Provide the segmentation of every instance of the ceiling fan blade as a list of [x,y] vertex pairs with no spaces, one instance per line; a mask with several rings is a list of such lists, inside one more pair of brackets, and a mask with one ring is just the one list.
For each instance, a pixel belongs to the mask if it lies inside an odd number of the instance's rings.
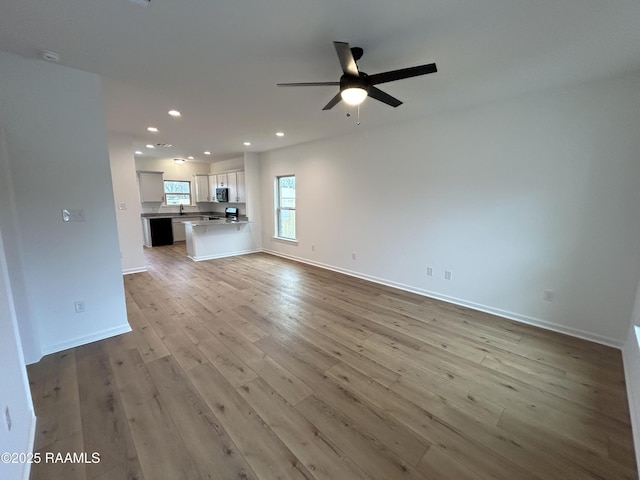
[[352,76],[359,77],[359,72],[349,44],[345,42],[337,42],[333,41],[342,69],[344,73]]
[[335,95],[323,109],[324,110],[328,110],[332,108],[341,101],[341,94],[339,93]]
[[277,86],[285,87],[296,86],[339,86],[341,82],[299,82],[297,83],[278,83]]
[[370,85],[374,85],[403,79],[423,75],[437,72],[437,68],[435,63],[395,70],[376,74],[368,76],[368,81]]
[[402,104],[403,102],[390,95],[375,87],[370,86],[368,94],[371,97],[395,108]]

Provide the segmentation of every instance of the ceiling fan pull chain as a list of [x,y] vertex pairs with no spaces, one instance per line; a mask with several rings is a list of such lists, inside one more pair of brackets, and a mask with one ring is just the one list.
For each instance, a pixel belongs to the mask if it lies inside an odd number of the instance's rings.
[[357,125],[360,125],[360,106],[358,103],[357,108]]

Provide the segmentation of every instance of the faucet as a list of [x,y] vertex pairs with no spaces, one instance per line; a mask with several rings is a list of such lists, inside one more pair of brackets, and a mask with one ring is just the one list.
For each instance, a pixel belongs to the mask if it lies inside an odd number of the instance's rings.
[[180,204],[179,211],[180,215],[184,215],[184,205],[182,204]]

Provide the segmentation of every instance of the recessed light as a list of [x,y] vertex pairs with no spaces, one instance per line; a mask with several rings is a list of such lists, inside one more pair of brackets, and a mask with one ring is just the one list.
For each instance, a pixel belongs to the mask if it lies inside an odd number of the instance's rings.
[[276,132],[276,136],[281,137],[285,136],[284,135],[284,133],[282,132]]
[[142,151],[136,150],[138,151],[133,152],[137,155],[141,155],[143,154]]
[[244,144],[242,145],[249,146],[251,145],[251,142],[246,141],[242,143]]
[[157,147],[166,148],[172,147],[172,144],[166,143],[157,143],[156,145]]
[[151,144],[147,144],[146,147],[146,148],[153,149],[155,148],[155,146]]
[[174,158],[174,162],[178,164],[183,164],[185,163],[185,159],[181,158]]
[[181,112],[177,110],[169,110],[168,113],[170,116],[177,117],[181,117]]
[[189,160],[193,160],[195,158],[193,156],[189,156],[187,157]]
[[204,151],[203,153],[206,155],[211,155],[211,152],[209,151]]
[[157,133],[158,132],[158,128],[150,126],[151,127],[147,127],[147,131],[154,133]]

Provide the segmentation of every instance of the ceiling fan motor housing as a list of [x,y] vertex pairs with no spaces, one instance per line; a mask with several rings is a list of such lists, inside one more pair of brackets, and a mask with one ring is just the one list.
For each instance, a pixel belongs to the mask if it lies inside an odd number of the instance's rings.
[[351,88],[359,88],[363,89],[369,93],[369,85],[366,79],[366,74],[361,74],[361,76],[357,77],[347,74],[343,74],[340,79],[340,91],[342,91]]

